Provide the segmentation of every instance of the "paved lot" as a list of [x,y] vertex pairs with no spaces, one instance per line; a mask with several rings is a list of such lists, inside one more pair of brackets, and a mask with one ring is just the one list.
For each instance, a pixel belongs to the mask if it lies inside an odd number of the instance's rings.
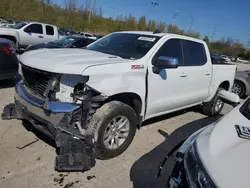
[[[14,120],[8,121],[0,121],[0,188],[26,188],[59,187],[76,188],[80,187],[93,188],[109,188],[114,187],[125,188],[132,187],[136,188],[147,187],[161,187],[166,181],[167,177],[171,170],[172,165],[171,161],[164,167],[163,176],[159,179],[155,178],[159,164],[163,158],[170,150],[174,146],[187,137],[196,130],[216,120],[216,118],[209,118],[201,114],[190,109],[151,120],[145,123],[141,130],[137,132],[135,139],[125,153],[115,159],[104,161],[98,160],[96,166],[88,172],[82,173],[58,173],[54,171],[55,148],[53,142],[38,132],[31,129],[29,124]],[[0,112],[6,104],[13,101],[14,92],[13,83],[9,82],[0,82]],[[36,140],[37,136],[39,140],[31,145],[22,149],[17,148]],[[232,109],[226,105],[223,111],[223,115]]]

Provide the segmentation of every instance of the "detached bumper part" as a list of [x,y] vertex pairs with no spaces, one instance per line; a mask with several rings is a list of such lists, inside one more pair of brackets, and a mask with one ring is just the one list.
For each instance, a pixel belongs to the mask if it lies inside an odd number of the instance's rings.
[[22,119],[22,117],[18,112],[15,107],[15,105],[16,104],[12,103],[4,107],[3,112],[1,116],[3,120],[18,119]]
[[55,166],[55,170],[59,172],[85,171],[90,170],[94,165],[95,167],[95,158],[96,158],[94,150],[94,145],[92,137],[90,136],[83,140],[61,132],[57,134],[56,140],[56,144],[59,149],[59,154],[56,158]]
[[81,105],[77,105],[58,102],[49,102],[49,110],[47,110],[42,107],[42,103],[37,100],[34,100],[34,96],[29,96],[29,93],[25,92],[22,88],[22,84],[18,84],[16,87],[15,104],[10,104],[5,107],[2,114],[2,120],[19,119],[23,119],[27,120],[37,129],[56,141],[57,151],[58,155],[55,160],[55,170],[60,172],[79,171],[83,172],[88,170],[95,166],[96,161],[95,146],[94,140],[91,135],[82,134],[76,126],[75,128],[75,123],[78,122],[83,130],[86,128],[87,123],[88,113],[90,109],[89,105],[91,102],[91,96],[87,98],[88,100],[84,100]]

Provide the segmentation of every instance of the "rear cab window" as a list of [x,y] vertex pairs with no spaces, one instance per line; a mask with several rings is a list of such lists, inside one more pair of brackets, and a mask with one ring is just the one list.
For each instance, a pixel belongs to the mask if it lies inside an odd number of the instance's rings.
[[184,61],[183,66],[201,66],[207,63],[207,58],[205,49],[204,44],[193,41],[185,40],[181,40],[182,42],[183,51]]
[[52,26],[46,25],[46,35],[54,35],[54,28]]

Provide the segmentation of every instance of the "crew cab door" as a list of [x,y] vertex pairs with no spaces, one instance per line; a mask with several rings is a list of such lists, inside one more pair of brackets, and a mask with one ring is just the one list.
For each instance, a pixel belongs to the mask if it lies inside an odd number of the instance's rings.
[[[195,58],[191,59],[192,55],[196,56],[201,51],[197,51],[194,55],[194,51],[189,52],[189,46],[180,39],[176,38],[170,38],[162,45],[153,57],[149,59],[148,66],[148,97],[147,104],[146,119],[190,106],[194,105],[200,102],[207,97],[208,93],[208,87],[210,82],[211,74],[210,69],[213,68],[207,65],[193,66],[195,64],[189,64],[190,60],[197,63]],[[153,73],[152,59],[157,58],[161,56],[175,58],[178,60],[178,68],[162,69],[160,74]]]
[[212,64],[210,60],[209,62],[209,57],[207,57],[208,52],[208,50],[206,54],[206,50],[204,44],[197,42],[189,40],[183,40],[182,38],[181,42],[182,42],[184,60],[182,66],[183,70],[187,76],[186,78],[187,78],[186,82],[188,86],[188,91],[185,95],[188,101],[187,106],[189,102],[190,103],[192,104],[199,103],[204,100],[208,97],[210,84],[212,75]]
[[44,41],[44,33],[42,24],[37,23],[33,23],[25,27],[21,30],[19,32],[20,37],[21,45],[26,46],[36,44],[43,43]]
[[[183,69],[185,68],[180,66],[183,64],[183,55],[181,43],[181,40],[173,38],[166,41],[159,49],[153,57],[149,59],[148,66],[148,99],[147,104],[146,119],[163,114],[169,111],[184,105],[185,103],[185,94],[188,90],[187,81],[187,77],[185,77]],[[159,74],[153,72],[153,68],[152,61],[160,57],[160,56],[165,57],[177,58],[179,66],[180,67],[171,69],[162,69]]]

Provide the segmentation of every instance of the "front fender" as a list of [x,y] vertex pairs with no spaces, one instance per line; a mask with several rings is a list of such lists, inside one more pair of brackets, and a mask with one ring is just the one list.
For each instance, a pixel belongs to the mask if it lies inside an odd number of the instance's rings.
[[138,95],[139,95],[142,100],[142,108],[141,115],[143,115],[145,103],[146,85],[145,87],[146,73],[146,69],[142,68],[144,69],[131,70],[131,63],[117,63],[115,64],[108,64],[88,67],[88,68],[84,70],[83,75],[85,75],[89,76],[89,80],[87,83],[89,86],[98,91],[106,96],[111,96],[122,93],[134,93]]

